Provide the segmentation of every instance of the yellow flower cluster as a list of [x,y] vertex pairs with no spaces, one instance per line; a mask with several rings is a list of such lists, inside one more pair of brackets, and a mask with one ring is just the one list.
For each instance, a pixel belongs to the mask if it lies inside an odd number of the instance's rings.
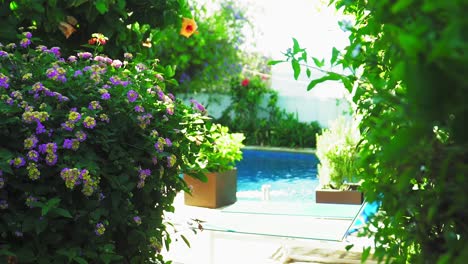
[[98,182],[99,184],[99,179],[95,179],[91,178],[91,175],[90,175],[88,170],[82,170],[81,175],[83,183],[82,193],[86,196],[91,196],[93,193],[96,188],[97,190]]
[[35,180],[39,179],[40,175],[40,171],[38,169],[36,164],[34,163],[29,163],[27,167],[28,175],[31,180]]
[[39,112],[40,111],[25,111],[22,116],[23,121],[24,121],[27,123],[31,123],[37,120],[41,121],[39,122],[43,122],[45,121],[49,118],[49,114],[47,112],[43,111]]

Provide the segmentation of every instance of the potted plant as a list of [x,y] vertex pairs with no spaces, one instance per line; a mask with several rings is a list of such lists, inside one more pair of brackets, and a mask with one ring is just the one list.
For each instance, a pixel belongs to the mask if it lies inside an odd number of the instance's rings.
[[347,119],[344,117],[340,117],[332,123],[329,129],[325,129],[321,135],[317,135],[317,145],[316,154],[320,162],[318,169],[319,186],[316,191],[316,203],[333,203],[356,204],[362,204],[363,200],[363,196],[362,192],[358,191],[359,182],[358,169],[356,165],[357,155],[357,148],[360,138],[360,134],[357,120],[352,118]]
[[235,162],[242,160],[242,153],[241,148],[244,146],[242,142],[245,138],[242,133],[229,133],[229,128],[218,124],[207,123],[206,128],[209,132],[201,146],[199,157],[199,163],[205,167],[206,174],[194,176],[185,173],[184,178],[190,191],[185,193],[184,201],[186,205],[214,208],[225,206],[236,202],[237,182],[237,171],[235,167]]

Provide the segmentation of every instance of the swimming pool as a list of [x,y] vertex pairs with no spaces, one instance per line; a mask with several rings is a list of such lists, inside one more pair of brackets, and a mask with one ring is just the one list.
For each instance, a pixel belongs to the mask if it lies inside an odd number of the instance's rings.
[[259,201],[264,199],[264,193],[261,188],[269,188],[269,201],[276,202],[294,202],[315,201],[315,189],[318,185],[317,170],[318,158],[312,153],[303,153],[291,152],[271,151],[248,149],[243,149],[243,159],[236,164],[238,169],[237,196],[238,200],[250,200]]

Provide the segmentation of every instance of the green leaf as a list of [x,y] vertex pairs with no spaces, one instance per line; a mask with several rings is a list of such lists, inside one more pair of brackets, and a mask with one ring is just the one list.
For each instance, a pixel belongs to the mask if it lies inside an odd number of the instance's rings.
[[346,251],[348,251],[354,247],[354,244],[349,244],[351,245],[347,245],[345,248]]
[[54,213],[61,216],[68,218],[73,218],[69,211],[65,209],[61,208],[54,208],[49,211],[52,213]]
[[51,209],[57,207],[58,204],[60,203],[61,199],[57,197],[56,197],[47,201],[47,203],[42,207],[42,211],[41,212],[42,216],[45,216],[50,210]]
[[324,62],[323,58],[321,62],[319,59],[318,59],[314,57],[312,58],[314,62],[317,67],[322,67],[324,66]]
[[104,14],[108,12],[108,6],[106,1],[104,0],[97,0],[95,4],[96,8],[100,14]]
[[34,1],[32,2],[30,7],[33,9],[38,13],[44,13],[45,11],[45,9],[41,3]]
[[450,263],[451,255],[450,253],[447,253],[445,254],[438,258],[440,259],[437,260],[437,264],[445,264]]
[[301,49],[297,40],[298,39],[293,38],[293,53],[296,54],[301,51]]
[[329,80],[338,80],[342,79],[342,76],[338,74],[334,73],[327,73],[329,74],[325,76],[311,81],[308,86],[307,89],[307,90],[311,90],[313,88],[318,84]]
[[47,1],[49,6],[52,7],[56,7],[57,1],[58,0],[50,0],[48,1]]
[[405,33],[401,33],[399,36],[399,41],[401,46],[405,51],[408,55],[416,55],[422,48],[422,44],[417,36],[411,34]]
[[175,66],[173,67],[169,65],[168,64],[165,68],[165,76],[168,78],[170,78],[174,76],[175,74]]
[[334,47],[333,47],[331,60],[330,61],[331,65],[335,65],[337,58],[339,54],[339,50]]
[[301,61],[301,59],[305,62],[307,62],[307,52],[305,51],[303,51],[300,59]]
[[68,7],[77,7],[89,1],[90,0],[74,0],[70,5],[69,3]]
[[353,89],[353,82],[349,79],[350,78],[346,76],[342,76],[341,80],[343,83],[346,89],[351,93]]
[[308,67],[306,70],[306,74],[309,79],[311,75],[311,71]]
[[15,11],[18,7],[18,3],[17,5],[16,1],[12,1],[9,6],[10,6],[10,10]]
[[58,250],[55,252],[59,255],[65,256],[69,259],[67,260],[70,261],[75,257],[76,257],[78,252],[80,252],[75,248],[63,248]]
[[361,263],[365,263],[368,258],[370,254],[371,247],[365,247],[363,250],[361,258]]
[[300,70],[301,71],[299,62],[295,59],[294,58],[291,62],[292,67],[294,71],[294,78],[297,80],[300,74]]
[[81,264],[88,264],[88,263],[84,258],[78,257],[74,257],[73,260],[78,263]]
[[400,0],[394,4],[391,8],[392,13],[398,13],[403,10],[407,8],[408,6],[412,4],[413,0]]
[[124,257],[115,254],[111,254],[105,253],[99,256],[102,261],[107,264],[110,263],[117,261],[122,259]]
[[41,233],[45,230],[48,225],[48,221],[47,218],[44,218],[36,222],[35,227],[36,234],[40,234]]
[[268,60],[268,65],[275,65],[279,63],[286,62],[283,60],[270,60],[269,62]]
[[181,235],[181,237],[186,245],[190,248],[191,246],[187,238],[183,235]]

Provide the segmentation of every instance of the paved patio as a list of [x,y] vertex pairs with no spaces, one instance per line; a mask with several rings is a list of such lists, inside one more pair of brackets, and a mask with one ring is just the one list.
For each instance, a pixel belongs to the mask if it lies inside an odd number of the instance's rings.
[[[274,215],[243,213],[226,213],[219,209],[210,209],[183,205],[183,193],[176,197],[174,205],[176,209],[175,213],[167,215],[168,220],[174,223],[177,231],[172,237],[173,242],[169,251],[163,253],[168,260],[172,260],[177,264],[228,264],[232,263],[253,264],[316,263],[360,263],[360,257],[363,247],[373,245],[370,240],[353,236],[348,236],[343,240],[343,232],[348,229],[353,220],[347,219],[338,219],[299,215]],[[179,235],[184,235],[191,245],[190,249]],[[346,246],[352,244],[356,245],[348,252],[344,250]],[[197,220],[201,221],[203,231],[197,229]],[[377,263],[374,261],[368,261],[365,263]],[[195,235],[193,229],[197,230]]]

